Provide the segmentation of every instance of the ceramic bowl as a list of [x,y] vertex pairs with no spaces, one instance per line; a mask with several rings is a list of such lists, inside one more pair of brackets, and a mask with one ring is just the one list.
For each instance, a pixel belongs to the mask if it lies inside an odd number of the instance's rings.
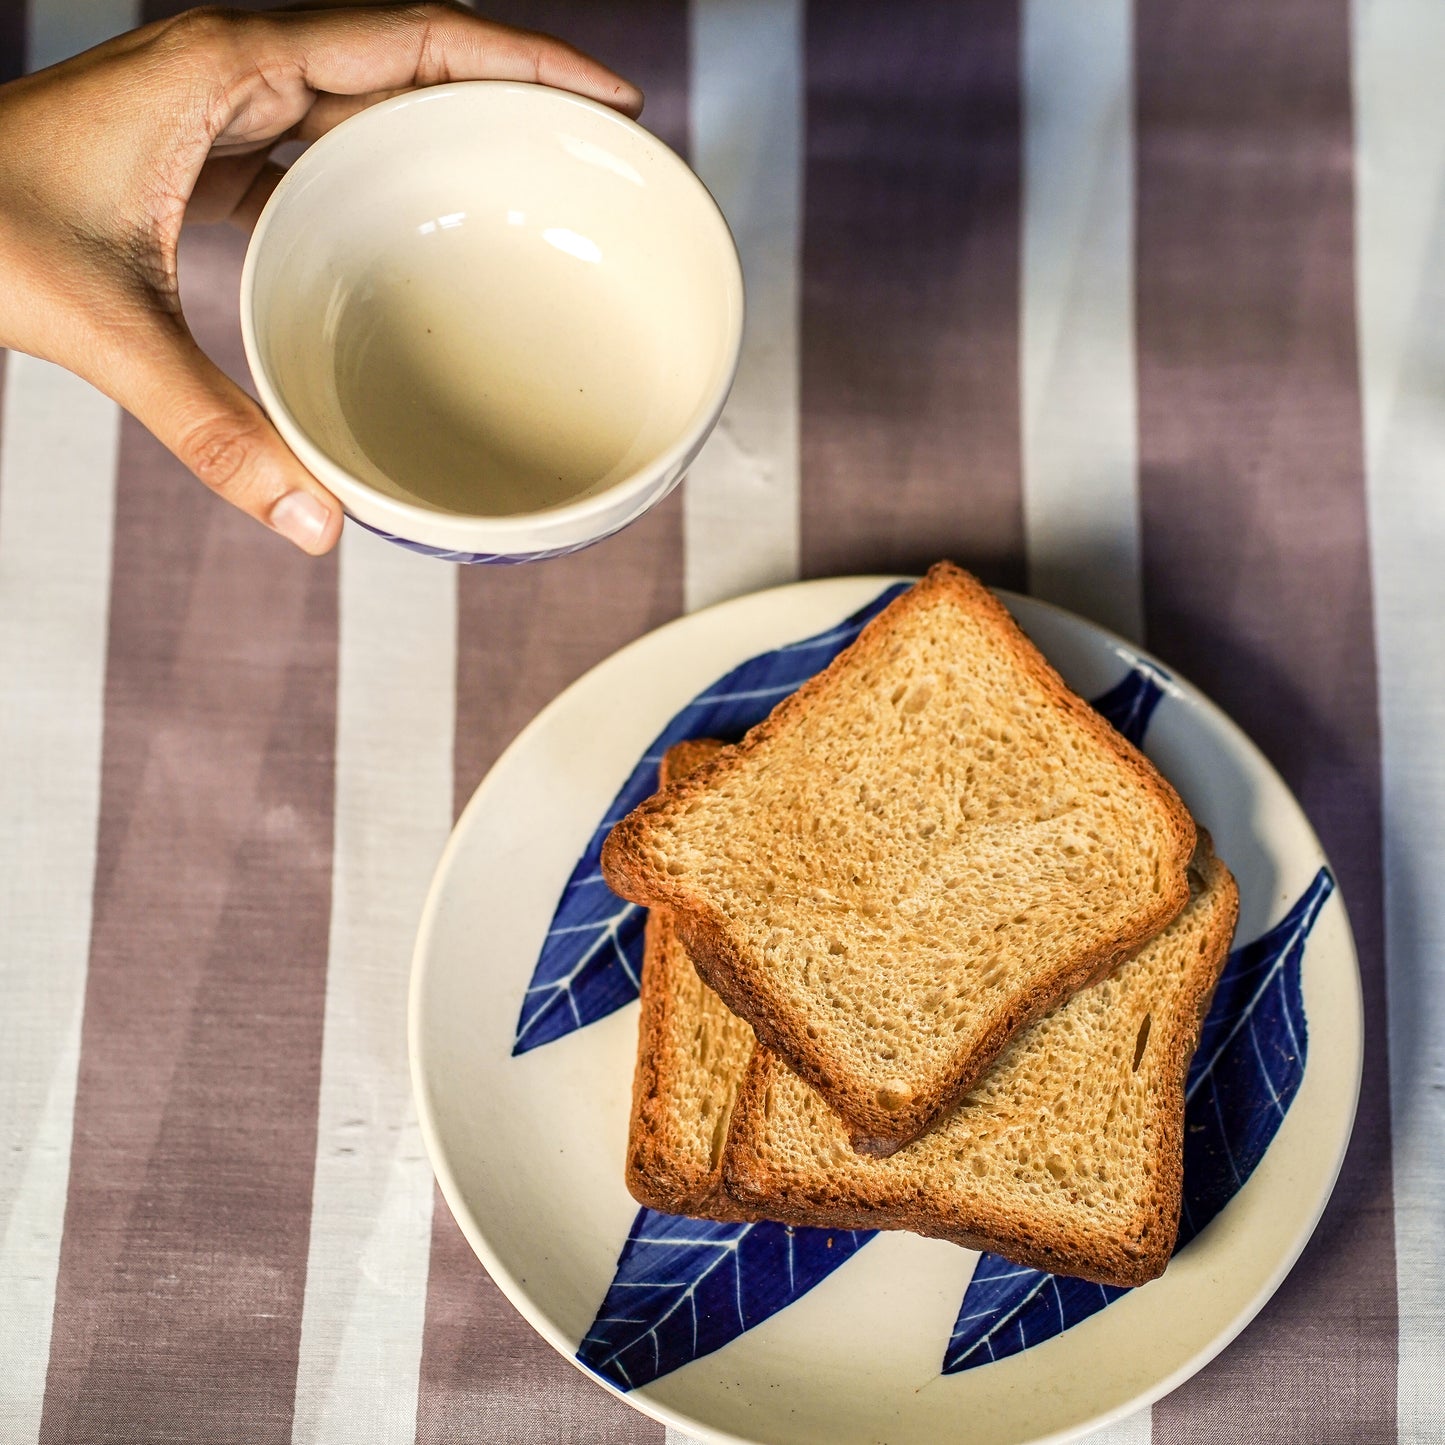
[[348,119],[304,153],[278,186],[254,230],[242,275],[241,318],[246,353],[261,400],[285,440],[356,521],[411,549],[460,561],[521,561],[576,550],[632,522],[676,485],[717,421],[736,371],[743,321],[743,283],[736,249],[721,212],[694,173],[650,132],[598,103],[538,85],[467,81],[405,94]]

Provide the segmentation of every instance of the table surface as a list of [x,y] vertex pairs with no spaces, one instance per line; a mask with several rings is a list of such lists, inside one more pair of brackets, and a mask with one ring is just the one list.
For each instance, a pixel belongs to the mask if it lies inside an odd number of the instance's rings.
[[[1133,634],[1217,699],[1259,742],[1301,798],[1336,866],[1360,948],[1368,1043],[1359,1121],[1340,1185],[1315,1239],[1272,1303],[1219,1360],[1110,1440],[1351,1442],[1445,1440],[1445,908],[1435,881],[1445,863],[1445,486],[1445,11],[1425,0],[973,0],[973,4],[776,0],[538,0],[496,13],[574,38],[643,84],[649,124],[697,164],[734,222],[750,283],[749,340],[729,415],[684,488],[624,534],[574,557],[529,567],[459,569],[406,555],[350,527],[336,556],[313,563],[210,498],[140,427],[80,382],[32,358],[0,356],[0,1437],[7,1441],[660,1442],[665,1431],[599,1390],[534,1336],[477,1265],[433,1189],[408,1097],[402,1016],[411,939],[426,884],[452,819],[510,737],[563,686],[620,645],[689,608],[799,576],[919,570],[942,554]],[[0,76],[45,63],[139,19],[130,0],[0,0]],[[242,237],[202,229],[186,239],[181,274],[194,331],[233,375],[245,376],[235,315]]]

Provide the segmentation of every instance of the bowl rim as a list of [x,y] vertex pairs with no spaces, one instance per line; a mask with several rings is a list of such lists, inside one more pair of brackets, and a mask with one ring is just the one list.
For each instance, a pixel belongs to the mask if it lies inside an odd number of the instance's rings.
[[[636,519],[670,489],[670,484],[643,500],[650,487],[688,466],[716,425],[733,386],[741,356],[746,304],[743,273],[735,239],[722,209],[699,176],[671,147],[636,121],[588,97],[539,83],[507,80],[465,80],[422,88],[382,101],[348,118],[309,146],[288,169],[263,207],[248,241],[240,282],[240,319],[244,353],[261,403],[283,439],[310,472],[337,496],[348,514],[399,539],[437,547],[503,555],[596,541]],[[631,142],[646,145],[714,223],[723,242],[723,280],[731,321],[723,370],[688,427],[668,448],[601,491],[552,507],[513,515],[489,516],[450,512],[405,501],[372,486],[329,456],[297,420],[263,362],[255,300],[257,270],[267,234],[299,185],[342,146],[355,143],[360,134],[386,124],[386,115],[418,104],[482,99],[581,109],[623,132]]]

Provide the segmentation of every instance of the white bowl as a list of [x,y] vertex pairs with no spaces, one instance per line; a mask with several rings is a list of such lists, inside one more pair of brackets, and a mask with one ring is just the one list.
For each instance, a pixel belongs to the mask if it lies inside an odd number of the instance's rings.
[[518,561],[572,551],[617,531],[662,498],[679,481],[718,419],[735,374],[743,327],[743,283],[736,249],[721,212],[694,173],[649,131],[599,104],[549,87],[469,81],[417,91],[370,108],[343,123],[304,153],[277,187],[253,232],[241,283],[241,323],[246,353],[262,402],[288,445],[361,524],[415,550],[463,561]]

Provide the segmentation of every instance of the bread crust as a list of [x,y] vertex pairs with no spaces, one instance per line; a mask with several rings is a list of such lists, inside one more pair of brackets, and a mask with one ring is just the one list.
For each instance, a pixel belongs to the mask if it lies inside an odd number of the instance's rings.
[[[633,1086],[625,1178],[630,1193],[640,1204],[666,1213],[691,1215],[726,1221],[747,1221],[758,1217],[751,1208],[731,1199],[722,1187],[722,1160],[702,1172],[680,1147],[675,1109],[679,1062],[672,1047],[679,1000],[673,971],[676,966],[690,967],[667,909],[651,908],[646,921],[640,992],[639,1040]],[[711,739],[678,743],[665,755],[659,775],[663,785],[685,775],[716,754],[723,744]]]
[[760,1047],[753,1054],[738,1095],[723,1161],[723,1188],[734,1204],[787,1224],[836,1228],[898,1228],[995,1253],[1021,1265],[1116,1286],[1136,1286],[1164,1273],[1177,1237],[1183,1186],[1183,1132],[1187,1073],[1238,919],[1238,889],[1228,870],[1213,854],[1208,835],[1202,832],[1195,866],[1216,895],[1205,950],[1172,997],[1153,1010],[1150,1045],[1162,1051],[1151,1101],[1154,1170],[1147,1195],[1124,1231],[1083,1237],[1058,1232],[1022,1208],[993,1209],[978,1201],[966,1206],[945,1190],[930,1191],[926,1180],[879,1168],[864,1179],[819,1174],[805,1180],[770,1169],[758,1145],[767,1132],[767,1093],[784,1062]]
[[[992,594],[968,573],[948,562],[939,562],[921,582],[886,607],[832,663],[782,702],[738,744],[721,749],[712,759],[639,806],[612,830],[602,850],[602,872],[615,892],[643,906],[669,908],[699,972],[727,1005],[752,1025],[760,1041],[822,1095],[846,1123],[855,1150],[883,1158],[917,1138],[964,1095],[1023,1027],[1139,950],[1174,919],[1190,897],[1186,871],[1195,846],[1195,824],[1177,795],[1147,759],[1069,688]],[[964,609],[991,622],[1018,665],[1083,730],[1105,748],[1157,803],[1175,846],[1162,871],[1168,888],[1114,937],[1063,962],[993,1016],[972,1052],[960,1052],[938,1084],[916,1092],[897,1109],[885,1110],[865,1084],[832,1067],[784,995],[740,947],[722,914],[684,883],[653,864],[648,838],[653,820],[718,785],[750,755],[795,724],[839,685],[839,680],[885,648],[892,628],[910,612],[935,600],[946,593]]]

